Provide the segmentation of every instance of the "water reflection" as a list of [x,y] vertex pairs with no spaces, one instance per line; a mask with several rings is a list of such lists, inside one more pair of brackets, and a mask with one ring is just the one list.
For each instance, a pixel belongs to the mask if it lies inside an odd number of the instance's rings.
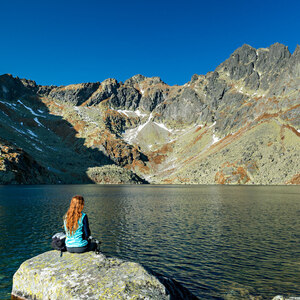
[[30,257],[50,249],[50,236],[61,229],[63,216],[73,195],[82,194],[86,200],[85,210],[89,217],[92,234],[102,240],[102,251],[106,254],[137,261],[182,283],[200,298],[219,298],[227,292],[230,286],[238,285],[254,287],[257,293],[269,298],[277,294],[289,294],[300,295],[300,289],[296,278],[300,278],[299,255],[300,251],[299,236],[300,228],[299,187],[177,186],[107,186],[85,185],[68,185],[64,186],[44,186],[0,187],[0,246],[1,252],[0,261],[1,299],[10,292],[11,278],[21,262]]

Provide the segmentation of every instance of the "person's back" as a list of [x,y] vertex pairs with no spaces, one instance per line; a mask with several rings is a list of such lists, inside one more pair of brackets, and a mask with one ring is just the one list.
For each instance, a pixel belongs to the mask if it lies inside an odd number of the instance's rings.
[[89,242],[89,238],[91,234],[89,227],[88,218],[86,214],[82,212],[84,205],[84,198],[78,195],[73,197],[72,197],[69,209],[68,210],[64,217],[64,226],[66,234],[66,247],[68,252],[75,253],[81,253],[92,250],[95,250],[96,245]]

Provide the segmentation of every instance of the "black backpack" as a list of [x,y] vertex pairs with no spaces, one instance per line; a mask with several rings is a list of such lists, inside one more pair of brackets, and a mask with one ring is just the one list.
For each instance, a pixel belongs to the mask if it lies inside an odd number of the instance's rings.
[[66,235],[62,232],[58,233],[57,232],[54,236],[53,234],[51,245],[54,250],[62,251],[61,252],[61,257],[63,252],[67,251],[65,243],[66,237]]

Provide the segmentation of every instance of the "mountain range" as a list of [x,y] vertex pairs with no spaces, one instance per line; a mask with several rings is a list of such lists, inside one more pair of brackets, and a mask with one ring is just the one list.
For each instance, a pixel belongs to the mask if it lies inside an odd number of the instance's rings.
[[205,184],[300,184],[300,46],[291,54],[286,46],[276,43],[267,48],[256,49],[246,44],[239,48],[212,72],[202,75],[193,75],[190,81],[183,85],[169,86],[158,77],[133,76],[124,82],[119,82],[115,79],[108,79],[101,82],[76,84],[65,86],[42,86],[31,80],[23,79],[6,74],[0,76],[0,184],[104,183]]

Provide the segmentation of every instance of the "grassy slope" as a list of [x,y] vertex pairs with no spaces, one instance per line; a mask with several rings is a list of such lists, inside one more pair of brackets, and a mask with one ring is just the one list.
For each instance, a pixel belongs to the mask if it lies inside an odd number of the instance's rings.
[[[288,127],[279,124],[276,120],[272,119],[258,124],[249,128],[246,127],[238,132],[225,138],[205,149],[210,137],[209,132],[202,131],[194,141],[202,134],[202,138],[195,143],[199,143],[199,152],[185,160],[181,159],[177,160],[178,163],[172,174],[162,174],[164,183],[201,183],[205,184],[212,183],[227,183],[284,184],[291,180],[295,175],[299,173],[300,167],[299,150],[300,152],[300,139],[296,132]],[[185,153],[189,152],[193,153],[192,148],[187,147]],[[194,138],[196,132],[193,132],[188,136]]]

